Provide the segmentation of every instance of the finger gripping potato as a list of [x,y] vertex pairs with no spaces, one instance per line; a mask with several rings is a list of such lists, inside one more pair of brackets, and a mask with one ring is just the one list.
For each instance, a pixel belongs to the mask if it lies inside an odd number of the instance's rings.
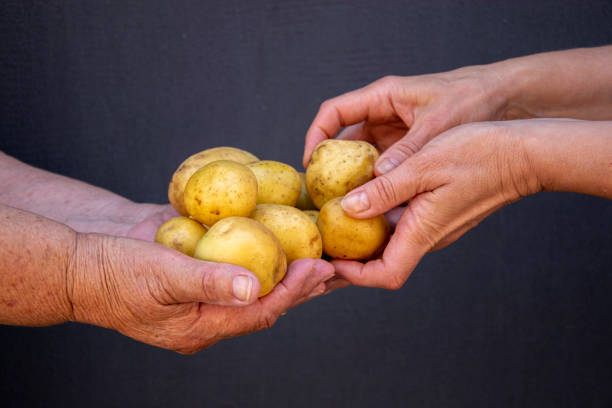
[[270,230],[279,240],[287,257],[287,263],[289,264],[295,260],[305,258],[320,258],[322,254],[322,241],[318,228],[305,213],[298,209],[290,206],[274,204],[258,204],[250,217],[262,224]]
[[260,297],[264,296],[270,292],[276,284],[282,280],[286,273],[287,267],[287,261],[280,242],[273,233],[261,224],[253,219],[241,217],[230,217],[217,222],[202,238],[198,243],[193,257],[206,261],[233,264],[246,268],[255,274],[260,282]]
[[155,237],[155,242],[159,243],[168,247],[179,251],[189,256],[193,256],[197,243],[206,232],[206,228],[196,221],[182,216],[178,216],[170,219],[160,226]]
[[214,161],[221,160],[228,160],[237,162],[243,164],[254,162],[259,160],[257,157],[246,151],[232,147],[217,147],[204,150],[189,157],[181,163],[173,175],[168,190],[168,198],[173,207],[182,215],[187,216],[188,214],[184,202],[184,193],[185,187],[189,179],[197,170]]
[[210,227],[218,221],[231,216],[241,216],[248,217],[254,209],[256,204],[258,187],[255,175],[244,165],[232,161],[220,160],[211,163],[196,171],[189,180],[185,188],[184,201],[188,214],[197,220]]
[[341,140],[333,139],[321,142],[314,150],[306,172],[306,184],[309,195],[317,208],[321,208],[330,199],[343,196],[350,191],[374,178],[374,165],[379,156],[375,147],[364,141]]
[[284,163],[268,160],[254,162],[247,165],[256,176],[258,184],[258,191],[257,204],[269,203],[295,206],[301,191],[301,182],[298,172],[292,167]]
[[369,259],[378,254],[384,248],[389,236],[390,228],[388,223],[383,215],[368,219],[354,219],[345,214],[341,206],[341,196],[329,201],[321,208],[317,224],[321,233],[323,244],[323,251],[328,255],[334,258],[357,260]]

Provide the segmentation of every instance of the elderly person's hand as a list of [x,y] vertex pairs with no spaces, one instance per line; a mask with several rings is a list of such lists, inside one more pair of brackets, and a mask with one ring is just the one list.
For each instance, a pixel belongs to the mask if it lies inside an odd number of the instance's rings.
[[109,237],[103,235],[79,235],[75,254],[68,270],[68,293],[71,299],[73,320],[110,328],[142,342],[183,353],[193,353],[222,340],[271,327],[280,315],[293,306],[323,292],[322,283],[333,275],[334,271],[330,264],[321,260],[303,259],[292,263],[284,279],[265,297],[258,299],[260,285],[256,277],[248,271],[237,266],[199,261],[159,245],[136,240]]
[[93,324],[113,329],[142,342],[184,353],[193,353],[223,339],[270,327],[282,312],[302,302],[321,294],[334,271],[330,264],[321,260],[304,259],[292,263],[284,279],[265,297],[258,299],[260,286],[256,277],[246,269],[237,266],[199,261],[158,244],[135,239],[92,233],[77,233],[66,226],[43,217],[0,204],[0,241],[3,245],[0,266],[0,324],[38,326],[73,321]]
[[[427,253],[450,244],[489,215],[500,208],[525,196],[541,191],[570,191],[612,198],[612,122],[583,121],[566,119],[533,119],[527,120],[469,124],[455,127],[441,134],[395,168],[349,193],[343,200],[343,208],[353,218],[369,218],[393,209],[388,217],[398,220],[395,230],[381,258],[363,264],[355,261],[333,260],[337,274],[353,284],[394,289],[401,287],[422,257]],[[409,200],[406,208],[395,208]]]
[[334,275],[333,267],[325,261],[306,259],[293,262],[283,280],[265,297],[258,299],[260,284],[250,271],[237,266],[199,261],[152,242],[157,229],[164,221],[177,214],[169,205],[138,204],[103,189],[72,179],[34,168],[0,153],[0,255],[0,324],[38,326],[73,321],[89,323],[113,329],[142,342],[184,353],[192,353],[223,339],[270,327],[281,313],[294,306],[322,294],[326,288],[325,282]]

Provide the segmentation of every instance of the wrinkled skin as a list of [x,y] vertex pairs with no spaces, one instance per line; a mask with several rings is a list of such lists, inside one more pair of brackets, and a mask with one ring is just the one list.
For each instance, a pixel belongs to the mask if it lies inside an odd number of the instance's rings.
[[219,340],[244,334],[269,327],[288,309],[322,294],[326,288],[325,282],[334,275],[333,267],[329,263],[319,260],[304,259],[292,264],[285,277],[269,295],[258,300],[259,282],[249,270],[232,265],[202,262],[152,242],[158,227],[177,214],[169,205],[137,204],[110,192],[82,182],[34,168],[0,153],[0,180],[4,188],[0,191],[0,264],[0,323],[33,326],[56,324],[69,320],[93,324],[113,329],[142,342],[184,353],[192,353],[210,346]]

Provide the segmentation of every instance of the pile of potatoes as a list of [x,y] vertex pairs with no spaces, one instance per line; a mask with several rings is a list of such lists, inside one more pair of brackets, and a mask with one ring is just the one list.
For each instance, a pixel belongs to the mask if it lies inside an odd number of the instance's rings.
[[305,174],[284,163],[259,159],[250,153],[233,147],[219,147],[205,150],[186,159],[173,174],[168,191],[169,201],[181,216],[170,219],[159,228],[154,241],[202,260],[239,265],[253,272],[261,283],[260,297],[266,295],[285,275],[289,263],[300,258],[320,258],[323,252],[332,258],[363,260],[376,256],[385,245],[389,235],[389,226],[384,216],[363,220],[351,219],[343,211],[339,202],[346,193],[372,179],[374,164],[379,155],[372,145],[362,141],[328,140],[317,145]]

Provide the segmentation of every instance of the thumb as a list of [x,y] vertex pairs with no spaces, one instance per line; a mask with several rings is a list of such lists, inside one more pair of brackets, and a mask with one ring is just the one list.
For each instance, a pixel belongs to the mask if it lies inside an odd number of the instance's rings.
[[416,195],[421,192],[422,177],[412,160],[406,160],[400,166],[389,172],[379,176],[348,193],[343,199],[341,204],[345,212],[351,217],[360,219],[371,218],[384,213],[404,203]]
[[238,266],[227,264],[208,262],[188,258],[185,262],[176,262],[177,266],[182,264],[182,267],[175,267],[167,271],[165,275],[169,290],[177,302],[198,302],[230,306],[244,306],[256,301],[260,292],[260,285],[256,276],[248,270]]

